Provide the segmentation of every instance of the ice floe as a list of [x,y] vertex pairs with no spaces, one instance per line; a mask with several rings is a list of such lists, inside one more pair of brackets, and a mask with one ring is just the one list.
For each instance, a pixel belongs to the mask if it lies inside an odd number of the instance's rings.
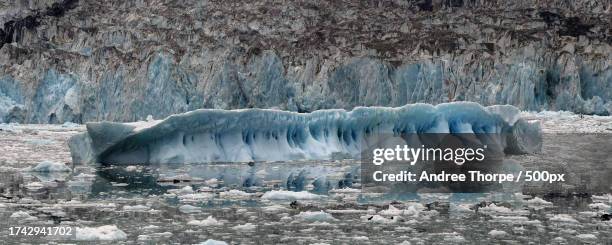
[[274,190],[267,192],[261,197],[261,199],[274,200],[315,200],[324,198],[326,196],[320,195],[319,195],[304,191],[300,192],[287,191],[281,190]]
[[202,220],[192,220],[187,223],[189,225],[200,226],[209,227],[218,226],[222,226],[223,224],[224,223],[220,221],[211,216],[208,216],[206,219]]
[[121,230],[115,225],[104,225],[106,226],[94,227],[77,227],[75,235],[76,235],[76,240],[87,241],[95,241],[102,240],[100,241],[111,240],[123,240],[127,239],[127,234]]

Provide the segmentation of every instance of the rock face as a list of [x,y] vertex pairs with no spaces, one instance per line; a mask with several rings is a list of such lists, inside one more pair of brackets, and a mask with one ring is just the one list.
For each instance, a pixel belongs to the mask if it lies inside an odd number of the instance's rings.
[[289,1],[279,4],[274,1],[163,1],[117,1],[54,1],[0,0],[0,122],[50,123],[98,121],[102,120],[123,121],[143,120],[149,115],[156,118],[200,108],[276,108],[302,112],[331,108],[351,109],[356,106],[399,106],[409,103],[422,102],[435,104],[453,101],[475,101],[484,105],[510,104],[524,110],[567,110],[581,113],[612,114],[612,3],[608,0],[562,1],[547,0],[487,1],[476,0],[366,1]]

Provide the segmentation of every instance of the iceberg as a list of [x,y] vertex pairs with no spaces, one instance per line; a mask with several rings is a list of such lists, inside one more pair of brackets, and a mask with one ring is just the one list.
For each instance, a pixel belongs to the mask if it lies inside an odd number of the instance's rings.
[[171,116],[163,120],[130,123],[96,122],[86,124],[87,131],[71,138],[69,142],[73,163],[132,164],[136,163],[147,164],[270,161],[303,160],[328,160],[340,155],[358,158],[361,150],[360,143],[376,134],[435,133],[464,133],[504,135],[501,145],[507,152],[518,154],[537,152],[541,147],[541,131],[539,123],[521,120],[519,110],[513,106],[503,105],[484,107],[474,102],[455,102],[435,105],[425,104],[411,104],[400,107],[359,107],[349,111],[341,109],[321,110],[308,113],[302,113],[265,109],[245,109],[235,110],[201,109]]

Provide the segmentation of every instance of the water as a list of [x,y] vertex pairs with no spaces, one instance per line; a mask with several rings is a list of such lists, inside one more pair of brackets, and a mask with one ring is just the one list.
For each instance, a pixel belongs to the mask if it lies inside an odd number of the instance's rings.
[[[97,227],[113,224],[127,235],[126,239],[105,243],[197,243],[212,239],[238,244],[308,244],[318,242],[334,244],[354,243],[361,244],[398,243],[409,240],[412,244],[501,243],[561,243],[570,244],[581,243],[604,244],[612,240],[612,221],[602,221],[601,215],[610,211],[594,208],[593,203],[612,204],[609,196],[594,197],[589,194],[537,194],[552,204],[533,204],[532,197],[510,193],[486,194],[424,194],[384,195],[359,192],[359,163],[353,160],[240,164],[213,164],[145,166],[72,166],[72,172],[47,174],[23,172],[22,168],[33,166],[44,159],[70,163],[66,145],[66,138],[84,129],[25,125],[0,132],[0,150],[8,153],[0,156],[3,168],[0,174],[0,233],[6,243],[31,242],[50,242],[44,238],[34,241],[32,237],[9,236],[7,227],[19,225],[48,225],[57,224],[80,227]],[[305,191],[315,195],[313,200],[272,200],[264,198],[264,194],[274,190]],[[330,214],[332,218],[304,218],[299,213],[321,211]],[[10,218],[17,211],[25,211],[36,219]],[[207,226],[197,225],[198,221],[206,220],[211,215],[217,222]],[[533,158],[519,159],[529,168],[540,161]],[[577,166],[575,171],[587,173],[593,166]],[[557,150],[559,140],[554,144],[546,144],[546,149]],[[566,214],[572,219],[564,220],[557,214]],[[390,210],[389,205],[403,211]],[[338,191],[338,186],[349,188]]]

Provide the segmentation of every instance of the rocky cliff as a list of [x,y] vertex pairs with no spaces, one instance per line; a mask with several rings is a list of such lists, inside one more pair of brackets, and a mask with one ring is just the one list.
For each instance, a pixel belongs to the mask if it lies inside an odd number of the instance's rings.
[[351,108],[357,106],[400,106],[408,103],[423,102],[434,104],[451,101],[475,101],[484,105],[511,104],[525,110],[567,110],[583,113],[612,114],[612,2],[608,0],[565,1],[561,0],[434,0],[356,1],[342,0],[268,1],[124,0],[88,1],[0,0],[0,122],[52,123],[97,121],[101,120],[128,121],[140,120],[150,115],[156,118],[199,108],[277,108],[303,112],[327,108]]

